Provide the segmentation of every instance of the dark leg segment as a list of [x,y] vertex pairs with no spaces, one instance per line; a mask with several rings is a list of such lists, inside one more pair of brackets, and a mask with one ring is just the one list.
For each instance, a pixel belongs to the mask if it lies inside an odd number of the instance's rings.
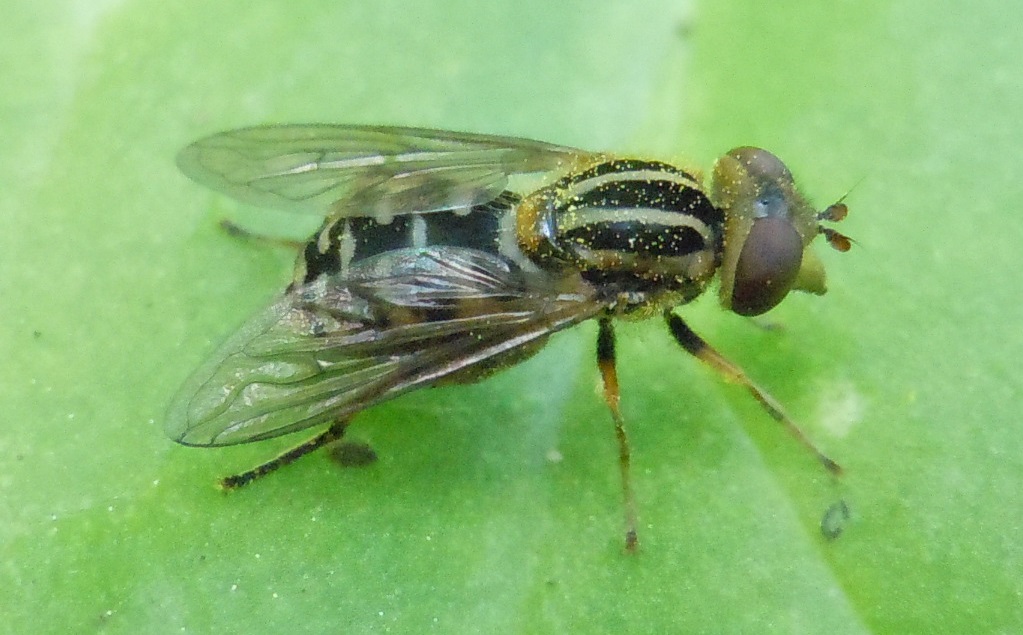
[[827,470],[839,476],[842,471],[841,466],[821,452],[797,425],[792,421],[773,397],[754,383],[740,368],[725,358],[690,329],[680,317],[669,311],[664,316],[673,336],[684,349],[713,368],[727,380],[744,386],[774,419],[780,423],[801,443],[811,451]]
[[239,238],[244,240],[257,241],[270,246],[283,247],[290,249],[300,250],[306,246],[306,242],[271,236],[267,236],[255,233],[227,219],[222,219],[219,224],[222,230],[232,237]]
[[248,484],[252,481],[289,464],[307,454],[343,437],[350,418],[346,418],[335,422],[324,432],[296,447],[281,454],[267,462],[242,473],[223,478],[220,482],[221,487],[226,490],[233,490]]
[[626,534],[626,550],[635,551],[638,541],[635,502],[631,484],[630,471],[631,455],[623,419],[620,412],[620,396],[616,368],[615,343],[613,325],[610,317],[604,317],[599,320],[599,331],[597,345],[597,359],[603,382],[603,395],[612,415],[619,448],[619,459],[625,510]]

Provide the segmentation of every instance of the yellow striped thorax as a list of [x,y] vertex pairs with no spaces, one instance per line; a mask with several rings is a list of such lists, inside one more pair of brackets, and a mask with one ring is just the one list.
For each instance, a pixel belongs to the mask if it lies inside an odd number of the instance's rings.
[[825,291],[824,269],[808,244],[820,232],[817,212],[796,189],[791,173],[775,155],[757,148],[735,148],[715,163],[709,196],[693,174],[659,161],[632,159],[605,159],[568,175],[526,197],[518,208],[518,238],[521,249],[541,267],[561,264],[578,269],[586,279],[620,301],[618,313],[647,313],[688,302],[703,292],[717,270],[721,270],[720,302],[724,307],[742,315],[758,315],[776,306],[792,288],[820,294]]

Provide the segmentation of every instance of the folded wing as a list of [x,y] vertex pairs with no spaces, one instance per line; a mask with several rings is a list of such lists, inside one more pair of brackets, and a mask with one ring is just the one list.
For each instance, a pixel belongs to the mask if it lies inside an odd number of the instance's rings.
[[598,314],[602,307],[594,301],[590,287],[577,278],[551,279],[546,274],[522,272],[498,257],[477,250],[453,247],[433,247],[424,249],[391,252],[352,271],[342,282],[326,276],[292,289],[236,332],[185,384],[172,404],[166,425],[168,435],[187,445],[218,446],[266,439],[337,419],[408,391],[440,382],[453,374],[492,364],[501,358],[541,342],[547,335]]
[[361,216],[384,218],[399,214],[461,209],[491,201],[504,190],[510,176],[557,169],[588,154],[579,150],[526,139],[415,128],[371,126],[311,124],[252,127],[215,134],[187,146],[177,155],[179,168],[192,179],[249,204],[322,215]]

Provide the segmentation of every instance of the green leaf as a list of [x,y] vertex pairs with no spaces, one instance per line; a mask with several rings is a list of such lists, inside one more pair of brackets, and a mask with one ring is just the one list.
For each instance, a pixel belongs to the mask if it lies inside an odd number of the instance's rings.
[[[1023,629],[1019,410],[1023,351],[1018,165],[1023,105],[1021,7],[988,1],[940,8],[923,2],[704,2],[692,7],[671,2],[335,3],[63,2],[11,6],[0,29],[5,91],[1,98],[0,295],[2,302],[0,397],[6,424],[0,428],[0,629],[9,632],[640,632],[1015,632]],[[782,157],[821,207],[849,192],[850,215],[840,228],[858,241],[851,253],[824,253],[832,290],[823,298],[795,295],[769,316],[782,329],[763,329],[717,309],[711,296],[680,310],[693,327],[773,393],[848,473],[834,481],[739,388],[727,385],[677,349],[658,321],[620,325],[619,367],[640,519],[640,552],[623,553],[621,492],[612,424],[599,396],[591,323],[555,337],[541,355],[477,385],[420,391],[359,416],[350,435],[373,446],[381,460],[365,468],[343,468],[317,454],[230,496],[215,490],[214,479],[264,461],[293,439],[220,450],[182,448],[163,437],[162,415],[175,389],[220,339],[287,284],[293,254],[226,236],[216,225],[223,216],[295,237],[311,232],[291,217],[242,208],[185,180],[173,165],[175,151],[202,134],[244,125],[287,120],[406,124],[525,136],[589,148],[664,155],[705,167],[733,145],[760,145]],[[851,510],[838,539],[820,534],[841,501]]]

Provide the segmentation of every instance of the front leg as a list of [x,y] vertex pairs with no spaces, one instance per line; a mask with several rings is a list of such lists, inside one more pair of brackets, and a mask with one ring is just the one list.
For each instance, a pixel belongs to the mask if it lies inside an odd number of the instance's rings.
[[774,419],[781,424],[801,443],[812,452],[828,471],[839,476],[842,471],[841,466],[821,452],[799,427],[786,414],[777,400],[751,380],[742,369],[724,357],[688,327],[683,320],[671,311],[666,311],[665,316],[669,329],[676,340],[684,349],[713,368],[727,380],[744,386]]

